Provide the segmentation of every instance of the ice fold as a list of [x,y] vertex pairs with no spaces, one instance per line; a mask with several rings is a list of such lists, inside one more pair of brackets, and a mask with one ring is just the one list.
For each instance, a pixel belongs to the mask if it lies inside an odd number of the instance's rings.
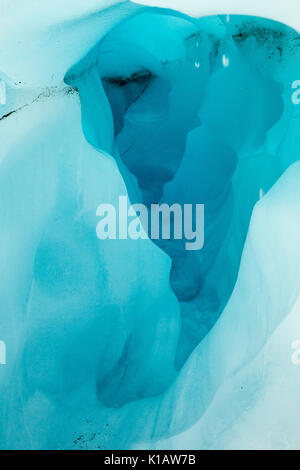
[[[4,449],[49,449],[53,448],[114,449],[170,447],[181,448],[231,448],[246,445],[250,448],[259,446],[255,423],[268,423],[270,434],[261,442],[268,448],[297,447],[295,417],[291,406],[278,410],[292,398],[287,386],[296,387],[298,369],[290,363],[289,346],[298,334],[300,249],[299,242],[300,175],[299,154],[299,110],[291,99],[291,85],[299,73],[299,35],[288,27],[263,19],[238,16],[199,18],[203,5],[194,5],[194,18],[169,10],[148,9],[132,2],[110,0],[26,2],[9,1],[1,1],[0,40],[3,46],[0,51],[0,268],[0,339],[7,343],[7,364],[0,367],[0,447]],[[101,202],[116,204],[120,195],[127,195],[132,202],[206,203],[206,243],[201,253],[187,253],[182,243],[141,240],[98,240],[96,236],[96,209]],[[282,387],[280,367],[276,367],[275,357],[285,370],[286,386]],[[292,407],[300,410],[296,392]],[[219,5],[213,1],[209,12]]]

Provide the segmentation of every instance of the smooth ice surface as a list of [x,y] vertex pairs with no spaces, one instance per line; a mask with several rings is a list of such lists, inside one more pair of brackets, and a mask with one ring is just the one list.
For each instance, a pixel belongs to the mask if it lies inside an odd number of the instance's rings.
[[299,31],[300,29],[300,14],[298,6],[298,0],[272,0],[272,2],[257,0],[246,0],[242,2],[239,0],[211,0],[209,3],[196,0],[167,0],[132,0],[136,3],[149,6],[173,9],[195,17],[214,15],[241,15],[256,16],[271,19],[285,24]]
[[[0,337],[7,345],[7,365],[0,365],[0,448],[4,449],[253,448],[296,448],[300,446],[299,419],[299,367],[292,363],[292,344],[300,338],[299,274],[300,270],[300,182],[299,143],[300,108],[292,99],[294,81],[300,79],[299,34],[288,27],[263,18],[226,15],[218,2],[212,2],[210,12],[186,2],[175,8],[193,16],[171,11],[147,8],[131,2],[106,0],[21,2],[0,1],[0,122],[0,277]],[[116,204],[120,195],[127,195],[133,203],[205,203],[205,246],[199,253],[184,250],[184,240],[100,240],[96,238],[97,208],[101,202]],[[280,14],[279,2],[269,16],[262,1],[256,14],[296,24]],[[251,14],[243,5],[231,12]],[[219,12],[220,16],[196,18],[202,14]]]

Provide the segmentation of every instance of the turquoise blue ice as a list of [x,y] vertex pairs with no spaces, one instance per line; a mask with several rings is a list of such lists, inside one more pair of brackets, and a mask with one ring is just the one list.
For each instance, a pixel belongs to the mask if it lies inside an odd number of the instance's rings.
[[[0,0],[0,341],[6,342],[7,365],[0,365],[0,449],[235,449],[242,448],[292,449],[300,447],[300,368],[292,360],[292,343],[300,339],[300,138],[300,36],[294,29],[272,20],[247,16],[216,16],[195,18],[173,10],[145,7],[128,1],[98,0],[23,2]],[[182,242],[171,240],[98,240],[96,209],[102,202],[117,205],[119,196],[128,194],[131,203],[205,204],[205,245],[202,251],[186,251]]]

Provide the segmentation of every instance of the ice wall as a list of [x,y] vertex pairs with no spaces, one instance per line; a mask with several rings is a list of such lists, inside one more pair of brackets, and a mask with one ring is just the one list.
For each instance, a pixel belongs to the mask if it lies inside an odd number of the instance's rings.
[[[300,441],[297,431],[299,405],[296,390],[299,370],[291,363],[289,349],[299,323],[299,190],[299,108],[292,101],[292,84],[299,76],[299,35],[289,27],[260,18],[216,16],[196,19],[168,10],[153,10],[127,1],[26,2],[26,7],[16,2],[1,1],[0,38],[5,47],[0,47],[0,200],[1,228],[0,339],[7,343],[7,364],[0,367],[0,448],[71,449],[169,448],[296,448]],[[186,252],[183,243],[172,240],[98,240],[96,236],[96,209],[101,202],[117,205],[118,197],[126,193],[132,202],[205,203],[205,248],[200,252]],[[280,379],[284,367],[285,386]],[[257,435],[257,426],[266,433]]]

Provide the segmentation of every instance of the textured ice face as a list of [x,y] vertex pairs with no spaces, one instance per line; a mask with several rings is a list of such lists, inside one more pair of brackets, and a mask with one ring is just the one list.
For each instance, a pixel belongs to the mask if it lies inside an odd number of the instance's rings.
[[[2,219],[0,256],[2,264],[0,338],[6,341],[8,361],[1,369],[0,441],[2,448],[123,448],[143,446],[221,448],[245,446],[257,447],[257,430],[252,423],[259,415],[265,423],[278,408],[278,401],[269,398],[273,387],[291,403],[286,416],[277,414],[280,425],[270,422],[273,435],[263,436],[265,447],[295,447],[298,443],[294,428],[299,406],[280,385],[281,372],[274,365],[274,354],[296,338],[288,338],[297,323],[297,305],[285,324],[299,294],[299,167],[298,116],[296,79],[300,79],[298,34],[286,26],[264,19],[236,16],[219,16],[197,19],[169,11],[146,9],[128,2],[84,2],[73,4],[53,2],[33,15],[30,25],[22,20],[24,14],[5,3],[7,40],[11,36],[9,53],[2,52],[0,92],[1,178],[0,208]],[[204,203],[206,240],[202,252],[187,252],[178,241],[124,240],[96,240],[96,207],[102,202],[117,204],[118,196],[128,194],[132,202]],[[288,350],[286,378],[293,388],[299,381],[296,368],[290,369]],[[15,37],[7,25],[13,19],[20,29]],[[272,334],[278,325],[282,333]]]

